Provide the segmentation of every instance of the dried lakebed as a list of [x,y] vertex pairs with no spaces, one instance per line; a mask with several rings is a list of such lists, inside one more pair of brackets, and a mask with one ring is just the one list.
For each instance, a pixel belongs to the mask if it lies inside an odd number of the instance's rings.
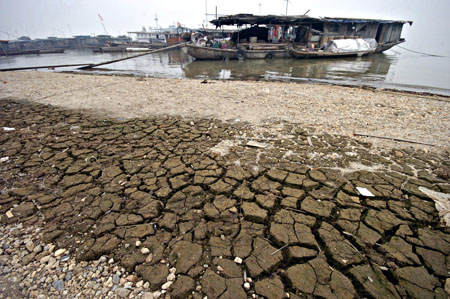
[[[297,125],[281,122],[257,128],[245,123],[228,123],[207,119],[183,119],[175,117],[157,117],[120,121],[25,101],[1,100],[0,105],[0,147],[1,189],[0,288],[5,296],[62,297],[228,298],[301,298],[305,297],[370,298],[447,298],[450,285],[450,230],[442,227],[433,201],[419,190],[420,186],[450,194],[449,168],[450,162],[448,151],[430,152],[416,149],[376,152],[369,144],[346,137],[320,134],[316,136]],[[361,197],[355,187],[366,187],[375,197]]]

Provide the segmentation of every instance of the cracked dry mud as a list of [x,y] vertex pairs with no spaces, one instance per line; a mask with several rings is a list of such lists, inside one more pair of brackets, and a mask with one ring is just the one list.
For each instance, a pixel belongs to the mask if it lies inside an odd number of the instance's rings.
[[[276,123],[270,128],[254,128],[244,123],[226,123],[208,119],[186,119],[167,117],[121,121],[84,115],[80,112],[22,101],[2,100],[0,104],[0,126],[16,128],[0,134],[0,156],[9,160],[1,163],[1,180],[0,209],[2,226],[19,224],[40,227],[42,241],[66,249],[80,261],[90,261],[105,256],[119,262],[130,273],[134,272],[147,283],[149,292],[160,290],[173,266],[176,270],[175,283],[162,295],[168,298],[293,298],[314,297],[337,298],[447,298],[446,287],[449,283],[450,259],[450,230],[440,226],[438,214],[431,199],[419,191],[419,186],[450,194],[449,167],[449,152],[425,152],[421,150],[396,150],[376,153],[368,144],[345,137],[326,135],[316,136],[290,123]],[[358,195],[355,186],[368,188],[376,197],[368,198]],[[268,148],[248,147],[247,140],[258,140],[268,144]],[[49,252],[24,254],[27,260],[39,260]],[[30,295],[28,289],[21,289],[22,295]],[[36,290],[46,295],[46,289]],[[243,263],[234,262],[237,256]]]

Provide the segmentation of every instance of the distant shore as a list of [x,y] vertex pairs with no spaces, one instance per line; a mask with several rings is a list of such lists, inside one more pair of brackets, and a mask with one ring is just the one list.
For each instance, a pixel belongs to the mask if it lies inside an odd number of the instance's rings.
[[[446,148],[450,147],[450,101],[449,97],[433,96],[423,96],[418,94],[318,84],[300,84],[288,82],[208,81],[204,84],[201,80],[187,79],[170,79],[68,74],[64,73],[30,72],[2,72],[0,76],[0,98],[23,99],[73,109],[87,110],[91,113],[120,118],[128,118],[167,115],[195,118],[213,118],[226,121],[231,120],[246,121],[256,126],[271,121],[285,121],[298,124],[318,132],[349,136],[355,133],[389,137],[432,144]],[[369,141],[382,146],[409,147],[410,143],[399,143],[371,137]]]

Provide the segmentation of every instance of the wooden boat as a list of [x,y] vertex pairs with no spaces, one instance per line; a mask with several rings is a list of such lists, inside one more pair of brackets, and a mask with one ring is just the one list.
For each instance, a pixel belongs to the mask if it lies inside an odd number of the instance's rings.
[[187,53],[193,57],[198,60],[219,60],[234,59],[238,59],[238,49],[226,49],[214,48],[199,46],[191,44],[186,44]]
[[306,51],[303,49],[294,49],[294,48],[289,50],[289,53],[292,57],[297,58],[328,58],[349,57],[359,57],[367,55],[375,52],[375,50],[369,51],[360,51],[340,52],[338,53],[322,51],[323,50],[313,51]]
[[285,58],[289,57],[289,52],[285,49],[262,49],[256,50],[234,49],[225,49],[199,46],[191,44],[187,44],[186,46],[188,54],[192,56],[198,60],[223,60],[227,59],[231,60],[236,59],[262,59],[281,58]]

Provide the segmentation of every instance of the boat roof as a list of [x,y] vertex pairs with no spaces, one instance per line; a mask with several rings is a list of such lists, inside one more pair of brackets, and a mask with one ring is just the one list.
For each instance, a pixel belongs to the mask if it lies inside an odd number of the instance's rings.
[[237,14],[233,15],[229,15],[223,16],[209,22],[218,27],[226,25],[237,25],[239,26],[247,24],[254,25],[296,25],[304,23],[324,22],[349,23],[403,23],[401,24],[408,23],[412,24],[412,21],[391,20],[371,19],[342,18],[335,18],[323,17],[317,18],[306,15],[293,15],[289,16],[281,15],[264,15],[242,14]]

